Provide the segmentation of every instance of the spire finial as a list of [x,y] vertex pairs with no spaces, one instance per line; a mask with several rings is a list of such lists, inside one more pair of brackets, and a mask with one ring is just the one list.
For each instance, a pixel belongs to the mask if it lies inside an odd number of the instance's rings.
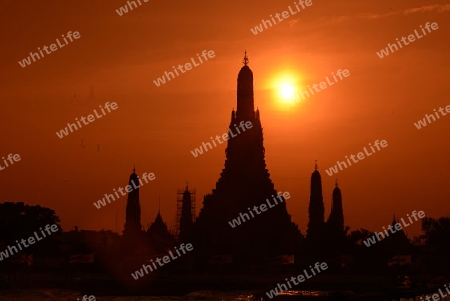
[[135,173],[136,169],[135,167],[137,167],[135,165],[137,164],[134,163],[133,173]]
[[160,214],[160,196],[158,196],[158,214]]
[[338,179],[336,177],[335,187],[338,187]]
[[316,161],[315,159],[315,169],[317,172],[318,168],[317,159]]
[[245,66],[247,66],[249,62],[249,60],[247,56],[246,52],[245,50],[243,62]]

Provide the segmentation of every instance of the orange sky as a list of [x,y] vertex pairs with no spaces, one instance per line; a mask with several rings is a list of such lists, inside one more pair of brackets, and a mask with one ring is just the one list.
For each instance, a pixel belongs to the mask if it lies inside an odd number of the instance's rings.
[[[224,144],[196,158],[189,152],[211,137],[225,133],[229,124],[232,108],[236,106],[236,81],[245,49],[248,53],[255,84],[255,106],[259,107],[264,131],[267,165],[277,190],[289,191],[288,210],[304,234],[306,229],[309,197],[309,182],[315,159],[319,160],[323,183],[326,218],[329,214],[334,178],[326,175],[325,170],[376,140],[387,140],[389,146],[337,174],[343,194],[345,222],[353,230],[362,227],[377,231],[390,223],[394,212],[401,218],[415,210],[424,210],[427,216],[436,217],[449,214],[450,179],[447,134],[450,128],[450,117],[445,117],[419,130],[412,124],[437,109],[450,104],[448,83],[449,65],[450,4],[446,1],[359,1],[314,1],[312,6],[257,35],[249,30],[271,15],[286,10],[295,1],[192,1],[179,3],[150,1],[120,17],[115,10],[127,3],[121,0],[101,1],[49,0],[45,2],[4,0],[0,5],[2,53],[0,79],[2,110],[0,121],[0,156],[18,153],[22,160],[0,172],[0,201],[19,201],[51,207],[60,217],[65,231],[76,225],[84,229],[116,229],[116,211],[119,210],[118,229],[123,231],[126,196],[99,210],[92,204],[114,188],[125,187],[135,161],[138,174],[153,172],[157,179],[141,188],[142,224],[147,227],[156,215],[159,195],[163,218],[172,226],[175,216],[177,188],[184,188],[186,181],[197,190],[197,213],[201,206],[204,194],[211,192],[224,165]],[[351,76],[287,110],[280,110],[269,85],[278,77],[291,73],[301,79],[301,85],[319,83],[338,69],[349,69]],[[76,118],[87,115],[108,101],[118,102],[117,110],[61,139],[54,134]],[[158,88],[152,82],[175,65],[184,64],[203,50],[214,50],[215,57]],[[375,54],[397,39],[410,34],[427,22],[438,22],[439,29],[382,59]],[[39,48],[50,44],[67,31],[80,31],[80,38],[24,68],[17,63]],[[405,229],[411,236],[419,233],[419,223]]]

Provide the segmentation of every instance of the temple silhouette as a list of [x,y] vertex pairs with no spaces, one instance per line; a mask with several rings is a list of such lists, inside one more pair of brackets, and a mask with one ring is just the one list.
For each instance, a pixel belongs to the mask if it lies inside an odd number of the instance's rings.
[[[227,262],[240,267],[269,264],[277,257],[290,256],[303,257],[312,254],[324,256],[329,254],[324,245],[332,241],[336,250],[340,250],[337,245],[342,245],[345,238],[344,219],[341,192],[337,184],[333,192],[331,210],[328,220],[324,221],[325,211],[322,193],[322,183],[316,160],[314,171],[311,176],[311,186],[309,208],[309,220],[306,241],[287,211],[285,200],[267,211],[250,219],[249,209],[262,204],[278,195],[266,166],[262,123],[259,110],[254,108],[253,73],[249,67],[249,60],[245,52],[243,66],[239,71],[237,81],[237,109],[231,111],[230,132],[242,123],[251,122],[252,127],[229,138],[227,142],[225,164],[215,187],[210,194],[204,196],[202,208],[197,218],[195,213],[195,191],[190,191],[187,184],[185,190],[178,190],[175,229],[170,233],[159,212],[155,220],[144,237],[140,219],[139,187],[128,194],[125,228],[123,234],[123,240],[127,246],[132,242],[143,245],[135,240],[151,240],[152,249],[162,250],[174,245],[174,242],[192,242],[194,246],[196,261],[199,266],[204,266],[210,263],[212,258],[223,257]],[[241,225],[236,228],[230,227],[229,222],[240,215],[244,217]],[[130,176],[129,185],[139,185],[139,179],[134,169]],[[164,247],[152,245],[157,242],[164,243]]]
[[[330,210],[327,218],[322,187],[322,181],[317,161],[311,166],[310,191],[309,201],[289,198],[288,202],[299,202],[301,210],[308,210],[308,220],[305,236],[301,233],[287,210],[285,199],[257,215],[250,214],[250,208],[257,207],[279,196],[266,165],[262,122],[259,109],[255,109],[252,73],[246,52],[237,77],[237,107],[232,109],[229,131],[237,134],[227,140],[224,166],[212,191],[203,197],[203,205],[197,217],[196,191],[187,185],[178,191],[173,203],[177,208],[174,228],[169,229],[159,207],[153,222],[145,230],[141,218],[141,206],[140,191],[142,184],[134,166],[128,180],[129,186],[125,214],[125,221],[122,235],[111,231],[75,230],[58,233],[18,253],[12,246],[18,237],[25,237],[40,227],[61,222],[55,212],[48,208],[8,202],[0,204],[0,273],[4,274],[3,287],[22,288],[28,285],[70,285],[75,289],[94,290],[110,297],[112,289],[119,295],[130,290],[137,295],[158,295],[168,292],[182,295],[194,290],[215,288],[238,289],[246,290],[250,287],[261,288],[272,277],[296,274],[315,262],[324,261],[329,267],[327,278],[307,283],[309,289],[315,290],[319,287],[335,290],[337,285],[357,291],[378,291],[381,284],[386,286],[386,296],[396,292],[398,282],[403,285],[403,278],[396,275],[416,274],[419,285],[415,289],[422,292],[432,288],[440,279],[427,279],[428,275],[445,275],[450,269],[449,251],[450,217],[426,218],[422,221],[423,235],[411,241],[402,228],[391,234],[383,226],[384,232],[372,232],[363,228],[348,233],[349,227],[345,226],[342,186],[337,180],[331,196]],[[192,251],[149,273],[137,281],[129,275],[153,261],[162,258],[182,244],[193,244]],[[241,132],[237,129],[240,124],[250,122],[252,126]],[[238,226],[231,226],[230,222],[238,216],[242,218]],[[44,275],[55,275],[40,283],[33,284]],[[390,228],[398,228],[395,213]],[[347,285],[341,279],[348,275],[353,276]],[[369,276],[362,282],[352,280]],[[33,282],[25,279],[33,276]]]
[[[318,169],[317,160],[311,178],[309,212],[309,220],[307,230],[306,240],[301,254],[308,257],[317,258],[329,258],[340,254],[344,251],[347,228],[344,227],[344,215],[342,203],[342,195],[337,180],[332,195],[331,210],[328,218],[325,222],[325,208],[323,200],[321,175]],[[328,246],[334,246],[331,248]]]
[[248,212],[248,208],[265,203],[265,200],[277,195],[274,185],[270,178],[270,174],[266,167],[263,139],[263,131],[259,110],[254,110],[253,74],[248,65],[249,61],[245,53],[244,65],[239,72],[237,80],[237,111],[232,110],[229,129],[233,129],[241,122],[251,122],[253,127],[228,140],[226,151],[225,165],[212,192],[204,197],[203,207],[200,212],[194,228],[193,242],[198,251],[198,259],[206,260],[212,256],[222,254],[232,255],[233,263],[244,265],[267,262],[274,256],[294,253],[295,238],[300,235],[298,228],[291,220],[291,216],[287,213],[285,201],[280,204],[236,228],[231,228],[228,222],[241,213]]
[[[229,136],[225,152],[225,161],[215,186],[210,193],[203,196],[203,205],[197,217],[196,191],[189,185],[177,191],[177,197],[170,201],[177,209],[173,228],[169,229],[159,207],[152,223],[144,229],[142,218],[140,191],[143,185],[134,166],[128,179],[129,190],[126,201],[125,220],[122,235],[109,231],[74,230],[58,233],[35,246],[9,257],[5,255],[14,240],[46,224],[60,222],[53,210],[16,203],[0,204],[4,212],[0,217],[3,236],[0,242],[3,258],[0,268],[12,283],[36,272],[36,280],[46,273],[50,275],[56,272],[59,279],[79,290],[79,279],[89,279],[98,273],[105,278],[92,284],[91,279],[82,285],[90,290],[98,286],[98,292],[110,295],[113,288],[118,294],[131,291],[137,295],[160,295],[162,291],[181,295],[197,289],[223,288],[234,289],[262,288],[268,279],[299,273],[315,262],[326,262],[329,267],[326,278],[306,284],[309,289],[325,288],[335,290],[337,285],[359,291],[362,282],[342,283],[343,275],[351,275],[355,279],[370,276],[363,284],[366,291],[379,290],[379,283],[383,283],[389,290],[403,281],[400,276],[386,283],[385,275],[400,275],[408,273],[441,275],[450,269],[448,241],[450,218],[428,219],[421,224],[425,235],[413,244],[402,229],[388,236],[386,232],[371,232],[363,228],[348,233],[349,227],[345,226],[342,185],[336,180],[332,195],[323,197],[322,180],[317,160],[311,166],[309,202],[291,196],[287,201],[300,203],[299,210],[308,210],[307,228],[304,236],[287,211],[286,202],[276,189],[266,165],[263,132],[260,111],[255,108],[253,76],[246,53],[237,77],[237,107],[232,109],[228,130],[238,134]],[[193,250],[158,268],[136,280],[129,275],[165,256],[182,244],[193,244]],[[252,214],[250,209],[279,197],[283,200],[260,214]],[[236,127],[248,121],[253,125],[240,133]],[[241,216],[241,223],[232,227],[230,222]],[[390,227],[395,228],[397,221],[395,214]],[[377,283],[370,283],[376,277],[380,277]],[[289,192],[290,187],[283,187],[283,191]]]

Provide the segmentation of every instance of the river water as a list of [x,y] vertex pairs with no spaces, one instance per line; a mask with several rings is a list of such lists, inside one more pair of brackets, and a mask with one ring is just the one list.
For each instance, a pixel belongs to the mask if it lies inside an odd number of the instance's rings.
[[[218,301],[252,301],[252,292],[247,292],[243,291],[239,292],[228,292],[206,291],[199,291],[190,293],[184,296],[113,296],[94,296],[96,301],[170,301]],[[3,301],[83,301],[83,294],[80,292],[72,292],[53,290],[43,290],[25,291],[13,290],[15,291],[1,292],[0,295],[0,300]],[[87,297],[84,301],[88,301]]]
[[[211,291],[196,291],[183,296],[93,296],[90,300],[107,301],[250,301],[271,300],[267,297],[261,299],[255,296],[265,296],[265,292],[261,291],[237,291],[233,292]],[[83,301],[83,296],[82,292],[52,289],[54,290],[20,290],[16,289],[14,290],[4,291],[0,292],[0,301]],[[422,296],[423,300],[419,296],[407,298],[388,298],[380,296],[356,296],[350,292],[345,292],[348,298],[325,297],[329,293],[317,291],[315,292],[305,291],[290,291],[290,296],[284,296],[272,299],[273,301],[280,300],[286,301],[307,300],[350,300],[354,301],[358,300],[401,301],[423,301],[425,296]],[[446,301],[450,301],[449,297],[438,300]],[[86,297],[84,301],[89,301]],[[89,294],[85,296],[89,298]]]
[[[182,296],[92,296],[91,300],[100,301],[104,300],[121,301],[250,301],[271,300],[266,296],[265,291],[234,291],[230,292],[216,291],[196,291]],[[52,289],[36,289],[34,290],[14,289],[12,290],[0,291],[0,301],[83,301],[83,295],[89,296],[93,294],[86,292]],[[332,300],[373,301],[421,301],[425,300],[425,295],[405,298],[388,298],[384,297],[380,294],[371,294],[363,296],[357,296],[353,293],[348,291],[341,293],[347,297],[329,297],[330,292],[312,291],[285,291],[284,296],[271,299],[275,301],[280,300],[286,301],[315,300]],[[450,301],[450,297],[437,299],[443,301]],[[263,299],[259,298],[262,296],[266,297]],[[84,301],[88,301],[87,297]]]

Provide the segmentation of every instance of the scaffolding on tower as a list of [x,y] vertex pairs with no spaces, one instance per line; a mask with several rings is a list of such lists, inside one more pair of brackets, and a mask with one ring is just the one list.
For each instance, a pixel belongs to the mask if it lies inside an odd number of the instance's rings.
[[178,189],[177,194],[177,210],[175,226],[174,233],[173,233],[177,240],[181,239],[180,238],[180,234],[185,237],[190,235],[196,218],[196,194],[195,189],[190,191],[187,185],[184,190]]

